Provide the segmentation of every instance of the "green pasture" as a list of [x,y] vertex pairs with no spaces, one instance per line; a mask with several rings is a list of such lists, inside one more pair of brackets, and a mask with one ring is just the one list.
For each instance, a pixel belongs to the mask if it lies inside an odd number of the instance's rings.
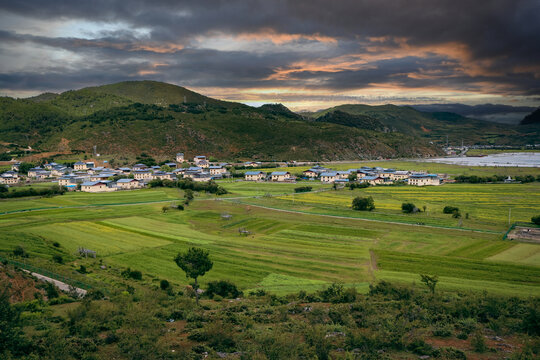
[[[418,187],[406,186],[376,186],[364,189],[328,191],[315,193],[305,193],[292,195],[278,196],[265,202],[270,206],[288,209],[301,208],[308,212],[360,217],[370,219],[414,223],[424,223],[428,225],[447,226],[451,227],[460,226],[464,228],[503,231],[508,228],[508,224],[518,221],[528,222],[532,216],[540,210],[540,183],[525,184],[448,184],[441,186]],[[376,209],[371,212],[351,212],[352,199],[358,196],[363,197],[372,196],[375,202]],[[426,205],[426,212],[420,212],[416,214],[402,214],[401,205],[405,202],[413,202],[421,211]],[[455,219],[449,214],[444,214],[442,209],[446,206],[459,207],[462,219]],[[254,204],[263,204],[262,200],[249,200]]]
[[[188,280],[172,260],[176,254],[193,246],[209,249],[215,267],[201,279],[203,285],[212,280],[229,279],[246,291],[261,289],[280,294],[302,290],[314,291],[336,281],[366,292],[369,284],[380,279],[419,284],[419,273],[437,274],[441,288],[502,293],[526,296],[540,293],[540,245],[502,241],[502,233],[506,228],[508,207],[512,207],[512,221],[524,221],[540,209],[539,184],[483,185],[460,184],[421,188],[405,187],[376,187],[359,190],[331,190],[313,193],[289,195],[298,184],[235,182],[220,182],[231,192],[220,199],[201,194],[184,210],[161,211],[164,204],[182,199],[183,193],[177,189],[152,189],[99,194],[71,193],[51,198],[15,199],[0,202],[0,212],[51,207],[40,211],[16,212],[0,215],[0,253],[5,256],[20,244],[30,253],[29,261],[51,263],[52,254],[62,254],[67,262],[64,268],[83,263],[93,272],[87,276],[91,282],[120,286],[116,279],[122,269],[129,267],[143,272],[143,282],[153,283],[157,279],[166,279],[177,285],[187,284]],[[454,205],[471,214],[469,220],[463,220],[462,226],[479,229],[475,231],[446,228],[446,225],[456,226],[456,220],[442,213],[443,205]],[[350,210],[351,198],[364,195],[374,196],[377,209],[372,214]],[[404,200],[412,201],[418,206],[426,205],[429,213],[403,215],[398,208]],[[98,259],[78,259],[75,254],[79,246],[97,251]],[[435,227],[410,225],[399,222],[416,223],[420,220]],[[293,212],[276,211],[259,206],[288,209]],[[107,266],[107,271],[99,268],[100,261]],[[239,229],[248,231],[249,235],[241,235]],[[328,190],[328,185],[315,188]],[[232,215],[228,221],[222,214]]]

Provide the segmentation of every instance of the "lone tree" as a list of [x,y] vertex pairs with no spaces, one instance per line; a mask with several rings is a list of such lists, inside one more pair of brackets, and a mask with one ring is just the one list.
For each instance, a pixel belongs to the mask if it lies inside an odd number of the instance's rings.
[[360,197],[356,197],[352,202],[352,208],[353,210],[366,211],[371,211],[375,209],[374,201],[372,197],[370,196],[368,197],[363,197],[365,198]]
[[178,253],[174,260],[179,267],[186,273],[186,277],[194,279],[194,287],[196,298],[197,306],[199,303],[198,283],[197,281],[198,277],[203,275],[207,272],[212,269],[213,263],[209,257],[209,251],[199,248],[191,247],[187,252],[183,253]]
[[434,275],[432,276],[424,274],[420,274],[421,278],[421,281],[428,287],[432,294],[434,294],[436,285],[438,282],[438,276]]
[[403,203],[402,206],[402,211],[405,213],[410,213],[417,212],[418,210],[414,204],[412,203]]

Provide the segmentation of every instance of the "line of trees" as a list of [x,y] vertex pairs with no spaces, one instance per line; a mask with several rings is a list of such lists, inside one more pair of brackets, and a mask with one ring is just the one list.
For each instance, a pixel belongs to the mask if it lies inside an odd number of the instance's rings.
[[[481,183],[489,183],[502,182],[508,177],[502,175],[482,176],[470,175],[472,176],[460,175],[455,177],[456,183],[474,183],[472,184]],[[540,182],[540,174],[536,177],[533,175],[519,175],[514,178],[518,182],[525,183],[536,182],[534,181]]]
[[149,182],[148,185],[150,188],[159,187],[179,188],[183,190],[190,190],[199,192],[203,192],[202,191],[214,194],[219,195],[227,194],[228,192],[225,188],[217,184],[213,181],[203,182],[195,182],[190,179],[180,179],[175,181],[166,179],[164,180],[156,179]]
[[63,195],[67,190],[64,186],[54,185],[49,188],[35,188],[33,187],[19,188],[13,191],[9,191],[5,186],[0,185],[0,198],[16,198],[34,196],[43,196],[48,197],[56,195]]

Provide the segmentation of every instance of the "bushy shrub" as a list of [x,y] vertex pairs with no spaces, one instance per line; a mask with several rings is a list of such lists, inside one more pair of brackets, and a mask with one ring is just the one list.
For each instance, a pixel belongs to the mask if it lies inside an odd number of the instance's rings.
[[445,206],[443,210],[443,213],[447,214],[451,214],[455,212],[459,212],[459,208],[452,206]]
[[473,337],[471,340],[471,344],[475,352],[482,353],[487,351],[487,346],[483,335],[479,332],[477,332]]
[[412,213],[418,211],[418,208],[412,203],[402,203],[402,205],[401,207],[403,212],[406,213]]
[[357,296],[357,292],[355,288],[347,288],[346,290],[342,284],[333,283],[327,288],[319,292],[318,294],[322,300],[322,301],[326,302],[339,303],[347,303],[354,302]]
[[167,280],[163,279],[160,282],[160,287],[162,290],[166,290],[170,288],[170,284]]
[[540,225],[540,215],[536,216],[534,216],[531,218],[531,222],[537,225]]
[[413,293],[411,289],[395,285],[386,281],[382,280],[375,285],[371,284],[369,287],[369,296],[381,295],[397,300],[407,300],[411,298]]
[[309,192],[313,189],[312,188],[311,186],[301,186],[303,187],[298,187],[294,189],[294,192],[297,193],[305,192]]
[[63,257],[61,256],[62,255],[56,254],[52,256],[53,261],[57,263],[62,264],[63,262]]
[[225,280],[215,281],[209,282],[207,287],[206,294],[212,299],[216,294],[224,298],[235,298],[239,297],[242,293],[238,290],[237,286],[233,283],[229,281]]
[[15,256],[27,258],[28,256],[28,255],[25,250],[22,246],[19,245],[14,248],[13,253]]
[[364,211],[371,211],[375,209],[374,201],[372,197],[370,196],[368,197],[356,197],[352,202],[352,208],[353,210]]
[[131,278],[137,280],[141,280],[142,278],[142,272],[137,270],[131,270],[128,266],[128,268],[123,271],[122,271],[121,275],[126,278]]

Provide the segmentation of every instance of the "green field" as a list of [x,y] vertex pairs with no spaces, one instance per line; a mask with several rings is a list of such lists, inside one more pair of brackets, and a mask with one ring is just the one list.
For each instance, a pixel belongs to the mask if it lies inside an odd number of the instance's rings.
[[[203,284],[212,280],[229,279],[245,290],[262,289],[277,293],[288,293],[303,289],[313,291],[333,282],[341,282],[365,292],[371,282],[383,279],[408,283],[419,283],[419,273],[437,274],[442,288],[489,292],[527,296],[540,294],[540,245],[503,241],[502,236],[508,226],[508,208],[512,209],[511,221],[528,221],[533,214],[540,213],[540,184],[454,184],[437,187],[375,187],[358,190],[333,190],[327,185],[313,182],[314,192],[291,195],[296,184],[233,182],[222,181],[230,193],[222,196],[197,194],[194,202],[183,211],[162,211],[162,205],[182,201],[183,191],[161,188],[101,194],[71,193],[50,198],[14,199],[0,202],[0,251],[4,256],[21,244],[31,255],[28,261],[41,265],[51,263],[52,254],[62,254],[68,263],[58,269],[67,272],[84,263],[93,272],[85,277],[91,283],[112,283],[119,272],[128,267],[143,271],[143,281],[152,283],[153,279],[167,279],[175,284],[186,284],[187,280],[172,260],[176,253],[194,245],[210,250],[215,267],[202,279]],[[359,212],[349,209],[352,197],[369,195],[374,197],[377,209],[373,212]],[[457,206],[470,217],[461,222],[441,212],[445,205]],[[401,214],[400,207],[403,201],[412,201],[420,208],[425,205],[427,211],[412,215]],[[75,255],[79,246],[97,251],[98,259],[80,259]],[[240,227],[251,232],[248,236],[239,235]],[[222,219],[224,212],[233,216],[230,220]],[[107,271],[99,269],[101,263],[108,265]]]

